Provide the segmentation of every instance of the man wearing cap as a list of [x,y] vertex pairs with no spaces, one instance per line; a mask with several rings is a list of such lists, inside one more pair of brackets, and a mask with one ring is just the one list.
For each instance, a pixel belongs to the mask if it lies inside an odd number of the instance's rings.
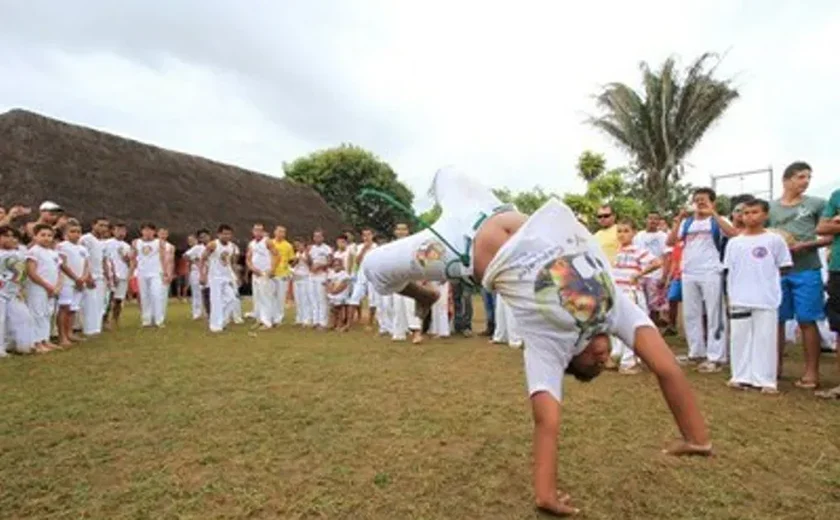
[[26,225],[26,232],[29,237],[33,236],[34,227],[39,224],[45,224],[54,227],[58,224],[59,218],[63,215],[64,211],[62,207],[56,203],[51,201],[44,201],[39,208],[39,217],[37,221],[28,223]]

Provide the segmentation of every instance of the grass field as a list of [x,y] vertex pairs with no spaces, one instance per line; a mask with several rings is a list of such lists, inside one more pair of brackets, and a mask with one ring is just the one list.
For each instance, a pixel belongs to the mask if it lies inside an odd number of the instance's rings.
[[[248,518],[517,519],[541,518],[532,508],[529,405],[525,395],[520,351],[486,344],[482,339],[449,339],[417,346],[394,343],[357,331],[342,335],[286,328],[253,336],[245,326],[215,337],[206,332],[203,323],[188,322],[186,306],[172,302],[167,329],[138,331],[136,309],[130,309],[123,329],[69,351],[0,360],[0,518],[88,519]],[[677,433],[650,374],[632,377],[610,373],[587,385],[567,379],[558,486],[571,493],[586,519],[840,519],[840,404],[820,402],[789,384],[801,369],[798,352],[792,352],[780,398],[727,390],[724,375],[690,375],[712,428],[717,454],[710,460],[666,458],[658,452]],[[825,356],[823,374],[825,383],[840,383],[832,358]]]

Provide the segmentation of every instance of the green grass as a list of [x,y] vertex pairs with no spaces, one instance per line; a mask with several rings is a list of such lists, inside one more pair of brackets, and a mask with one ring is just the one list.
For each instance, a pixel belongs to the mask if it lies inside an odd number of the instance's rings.
[[[123,329],[65,352],[0,360],[0,518],[151,518],[293,518],[473,519],[540,518],[532,509],[529,405],[525,393],[520,352],[474,339],[452,339],[416,346],[392,343],[357,330],[345,335],[304,331],[291,327],[254,336],[244,326],[216,337],[206,332],[204,324],[188,321],[185,306],[172,302],[167,329],[138,331],[136,309],[129,310]],[[717,455],[710,460],[666,458],[658,452],[677,433],[650,374],[627,378],[610,372],[589,385],[567,379],[558,486],[572,494],[587,519],[840,519],[840,404],[820,402],[785,381],[779,398],[727,390],[724,375],[690,374],[713,432]],[[825,383],[840,383],[832,358],[823,357]],[[798,352],[790,352],[788,380],[802,371]]]

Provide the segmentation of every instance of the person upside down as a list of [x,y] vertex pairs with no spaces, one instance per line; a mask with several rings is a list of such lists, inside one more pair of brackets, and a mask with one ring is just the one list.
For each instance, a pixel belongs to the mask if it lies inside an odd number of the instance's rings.
[[415,299],[419,315],[427,313],[439,296],[435,289],[420,284],[424,281],[444,282],[453,279],[494,291],[511,308],[525,344],[524,363],[534,422],[534,455],[533,482],[537,509],[559,516],[577,514],[570,496],[556,489],[557,439],[560,425],[563,375],[568,374],[582,381],[591,381],[603,371],[610,354],[609,335],[614,335],[630,346],[656,376],[663,395],[683,437],[663,452],[673,455],[712,455],[709,433],[690,384],[663,338],[643,310],[617,289],[609,273],[609,265],[594,239],[569,208],[554,198],[529,217],[496,199],[492,191],[454,169],[445,167],[436,173],[431,192],[443,211],[434,226],[369,252],[361,265],[367,279],[380,294],[399,294]]

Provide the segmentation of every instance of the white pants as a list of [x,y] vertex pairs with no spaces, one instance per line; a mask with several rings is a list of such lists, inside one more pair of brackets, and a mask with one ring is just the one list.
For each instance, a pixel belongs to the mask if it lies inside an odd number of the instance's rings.
[[275,325],[281,325],[285,316],[286,301],[289,283],[289,277],[275,277],[271,279],[272,283],[272,301],[273,305],[272,322]]
[[301,325],[312,325],[313,321],[311,298],[311,283],[308,276],[295,278],[293,282],[294,286],[295,318],[295,323]]
[[[683,275],[682,282],[684,323],[689,349],[689,358],[707,358],[710,362],[725,363],[727,359],[726,336],[726,317],[723,313],[722,296],[722,278],[720,274],[711,274],[704,278],[696,278]],[[707,341],[704,340],[703,321],[704,309],[707,317]]]
[[449,283],[436,284],[441,296],[436,303],[432,306],[431,317],[430,333],[439,337],[449,337],[451,333],[448,309],[449,295]]
[[93,335],[100,334],[102,330],[102,324],[106,306],[107,290],[105,280],[101,278],[94,278],[95,288],[85,288],[81,304],[82,320],[82,327],[84,335]]
[[268,276],[252,276],[252,290],[253,316],[259,324],[265,327],[272,327],[273,316],[275,309],[275,304],[273,300],[274,286],[272,278]]
[[778,356],[777,349],[777,334],[778,314],[777,310],[752,309],[733,307],[731,311],[731,332],[732,338],[731,361],[731,381],[742,384],[776,389]]
[[32,320],[32,339],[34,343],[48,342],[50,338],[50,332],[52,319],[55,311],[56,299],[49,296],[45,289],[33,283],[29,285],[27,292],[27,304]]
[[168,285],[161,280],[161,291],[159,297],[160,301],[161,317],[162,315],[161,321],[157,324],[162,325],[167,312],[170,295],[170,291],[172,286],[171,281]]
[[191,302],[192,318],[195,320],[200,319],[204,314],[202,288],[200,282],[200,275],[196,272],[191,272],[189,276],[189,281],[191,297]]
[[310,275],[310,295],[311,313],[313,320],[313,324],[322,327],[327,327],[328,323],[329,311],[325,282],[326,282],[326,274],[321,273]]
[[165,318],[162,294],[164,290],[163,281],[160,275],[155,276],[145,277],[138,278],[139,292],[141,307],[141,320],[142,326],[162,325]]
[[415,301],[411,298],[397,294],[393,294],[393,324],[391,332],[393,340],[405,340],[407,331],[416,331],[421,330],[422,324],[415,313]]
[[517,327],[510,307],[506,304],[501,296],[497,294],[495,298],[495,326],[493,342],[501,344],[506,343],[512,347],[518,347],[522,346],[522,340]]
[[379,325],[379,330],[380,334],[391,334],[394,327],[394,295],[378,295],[378,301],[376,318]]
[[236,294],[236,289],[233,281],[229,279],[215,279],[211,278],[209,281],[210,297],[210,308],[209,327],[211,332],[221,332],[228,324],[232,320],[236,320],[235,311],[236,304],[240,302]]
[[[638,361],[634,351],[618,337],[612,335],[611,340],[611,357],[616,358],[620,358],[620,368],[629,368],[635,366]],[[616,288],[621,290],[629,299],[632,302],[646,314],[648,314],[648,309],[645,295],[643,291],[635,289],[631,287],[620,286]]]
[[6,300],[0,297],[0,351],[6,352],[11,349],[13,343],[14,350],[21,353],[29,353],[33,345],[34,324],[28,307],[25,302],[17,298]]

